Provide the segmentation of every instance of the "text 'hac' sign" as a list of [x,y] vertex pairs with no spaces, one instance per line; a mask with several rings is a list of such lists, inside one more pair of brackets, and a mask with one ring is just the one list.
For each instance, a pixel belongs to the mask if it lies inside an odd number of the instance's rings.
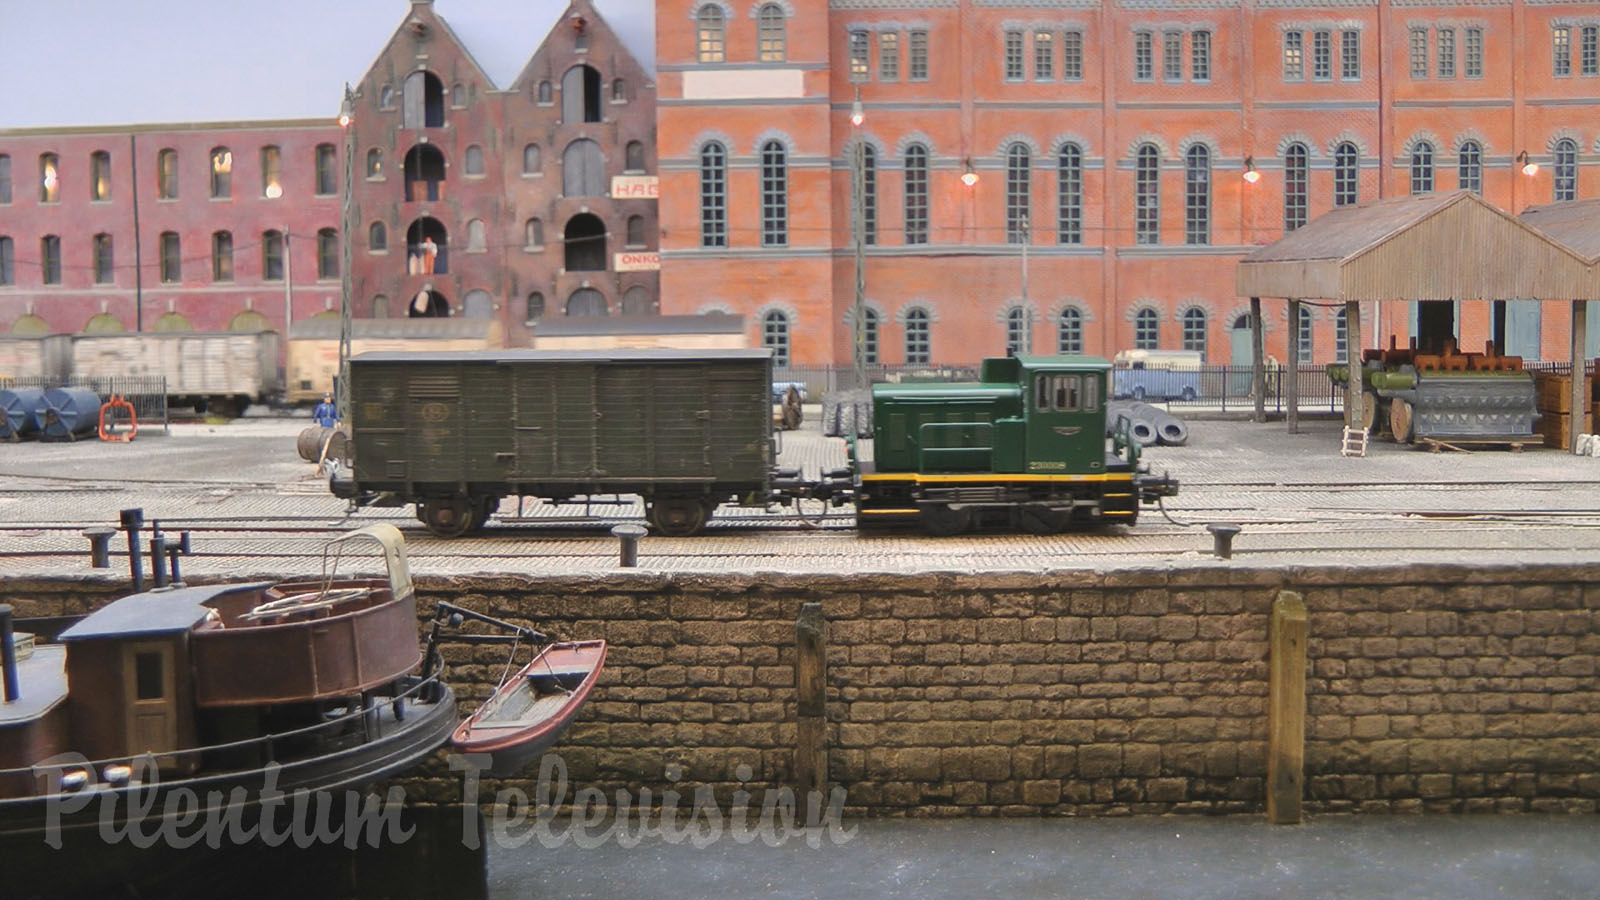
[[615,199],[657,199],[659,191],[658,176],[639,176],[621,175],[612,177],[611,190],[611,196]]

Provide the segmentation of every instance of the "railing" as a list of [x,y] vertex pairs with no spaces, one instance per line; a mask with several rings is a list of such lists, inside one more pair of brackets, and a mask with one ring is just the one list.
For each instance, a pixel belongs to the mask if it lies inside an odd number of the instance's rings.
[[117,376],[113,377],[28,378],[0,378],[0,389],[33,388],[47,389],[56,388],[81,388],[94,391],[103,403],[118,394],[132,404],[141,432],[158,427],[166,431],[170,423],[170,415],[167,402],[166,379],[162,377]]

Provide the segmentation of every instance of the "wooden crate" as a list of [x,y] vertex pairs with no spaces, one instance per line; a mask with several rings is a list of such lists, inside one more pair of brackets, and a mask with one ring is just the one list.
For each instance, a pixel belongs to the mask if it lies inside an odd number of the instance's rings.
[[[1545,438],[1545,446],[1566,450],[1571,448],[1569,430],[1570,414],[1551,412],[1542,412],[1536,428]],[[1581,431],[1585,433],[1593,433],[1594,418],[1586,411]]]
[[[1539,411],[1567,414],[1571,413],[1571,376],[1545,373],[1540,373],[1534,378]],[[1586,377],[1585,396],[1592,398],[1592,379]]]

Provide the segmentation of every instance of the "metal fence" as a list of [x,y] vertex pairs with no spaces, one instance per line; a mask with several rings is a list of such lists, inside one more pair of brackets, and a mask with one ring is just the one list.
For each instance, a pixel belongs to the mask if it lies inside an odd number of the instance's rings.
[[170,422],[165,377],[119,377],[15,378],[0,377],[0,390],[20,388],[80,388],[94,391],[103,403],[115,394],[131,403],[141,432],[159,427],[166,433]]
[[[1112,370],[1112,397],[1131,397],[1141,393],[1144,401],[1177,409],[1242,411],[1254,409],[1251,393],[1252,367],[1213,365],[1190,370]],[[854,368],[846,367],[786,367],[775,370],[774,381],[804,384],[808,402],[819,402],[827,392],[855,387]],[[1333,383],[1322,365],[1299,366],[1298,389],[1301,411],[1343,413],[1343,385]],[[870,366],[866,372],[871,383],[952,382],[977,380],[977,366]],[[1266,408],[1281,413],[1286,405],[1286,377],[1282,366],[1269,366],[1266,371]]]

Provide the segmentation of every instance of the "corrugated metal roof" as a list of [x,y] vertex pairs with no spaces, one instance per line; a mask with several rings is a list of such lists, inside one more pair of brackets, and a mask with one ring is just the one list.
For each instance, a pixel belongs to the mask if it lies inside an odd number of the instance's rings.
[[605,317],[563,317],[540,320],[535,333],[542,337],[632,334],[648,335],[669,334],[742,334],[744,327],[742,316],[717,313],[696,315],[644,315]]
[[1600,198],[1596,198],[1530,207],[1524,210],[1519,217],[1521,221],[1532,226],[1587,259],[1591,264],[1600,263]]
[[1442,194],[1427,194],[1384,200],[1358,206],[1337,207],[1278,240],[1247,255],[1242,262],[1276,262],[1296,260],[1347,260],[1396,235],[1450,205],[1472,195],[1468,191]]

